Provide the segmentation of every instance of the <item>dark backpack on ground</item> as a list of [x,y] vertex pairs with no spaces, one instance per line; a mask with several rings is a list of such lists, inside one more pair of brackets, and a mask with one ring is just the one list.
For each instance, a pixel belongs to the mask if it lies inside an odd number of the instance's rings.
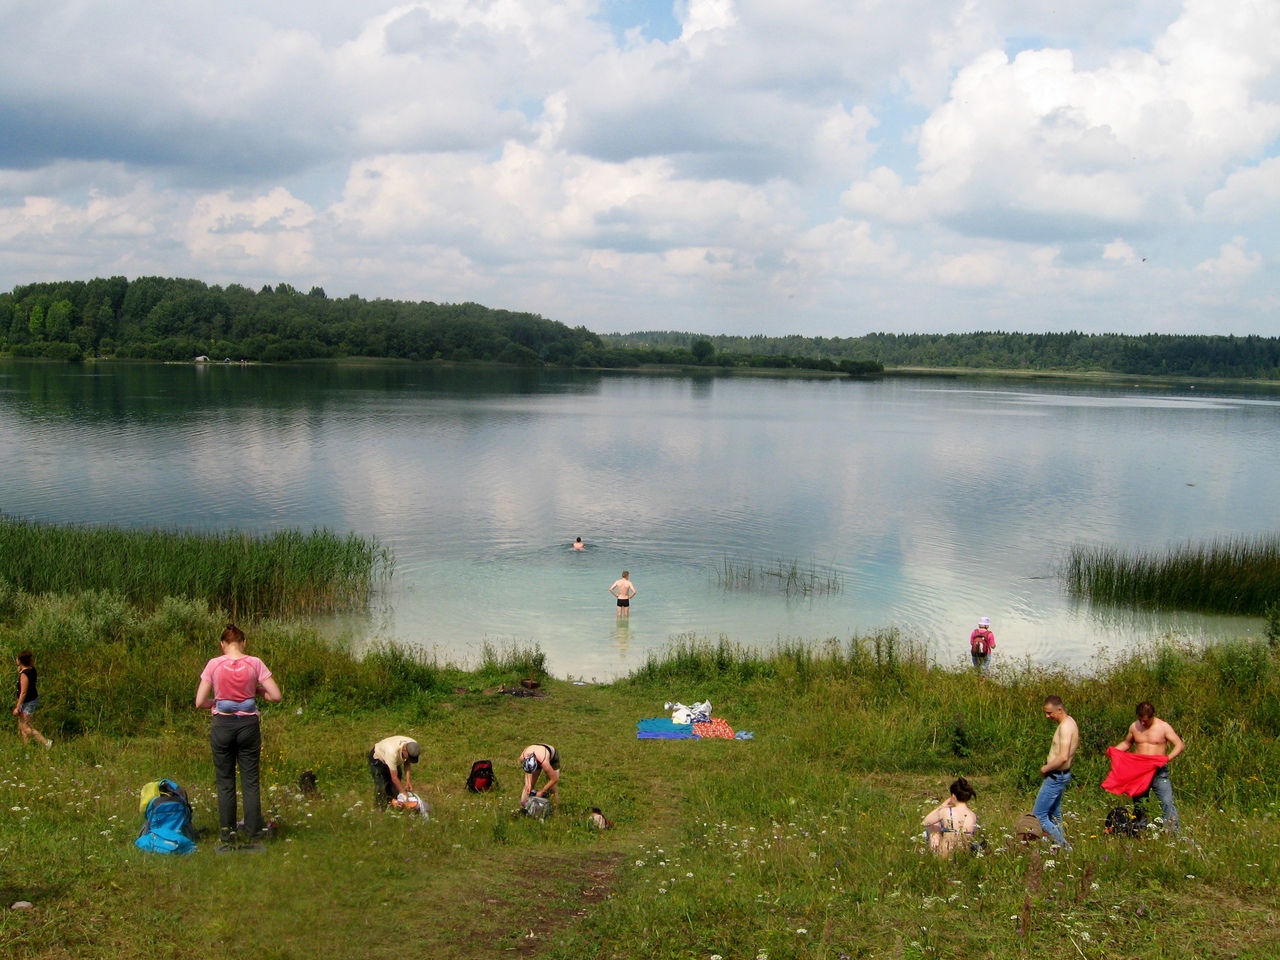
[[487,760],[479,760],[474,762],[466,784],[468,790],[472,792],[486,792],[492,789],[496,782],[491,761]]
[[158,790],[157,794],[146,803],[143,827],[134,845],[140,850],[168,854],[179,853],[183,854],[195,852],[196,847],[192,825],[192,809],[185,790],[173,781],[164,779],[153,785],[147,785]]
[[1125,807],[1116,807],[1109,812],[1105,820],[1105,832],[1110,835],[1127,836],[1136,836],[1142,833],[1148,824],[1145,814],[1140,812],[1135,814]]

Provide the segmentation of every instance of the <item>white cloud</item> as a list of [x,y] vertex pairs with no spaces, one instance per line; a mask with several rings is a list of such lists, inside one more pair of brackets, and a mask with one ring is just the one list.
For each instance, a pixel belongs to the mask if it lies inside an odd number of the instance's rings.
[[1183,16],[1156,40],[1153,52],[1117,50],[1104,67],[1080,71],[1069,49],[1027,49],[1010,60],[1002,50],[985,52],[958,73],[947,100],[921,126],[917,183],[905,183],[894,170],[880,169],[854,182],[844,197],[849,210],[910,223],[940,219],[967,233],[1025,239],[1040,236],[1092,236],[1126,226],[1188,221],[1204,193],[1234,160],[1257,155],[1280,133],[1280,106],[1254,97],[1253,85],[1274,73],[1280,52],[1280,4],[1241,3],[1225,18],[1214,0],[1189,0]]
[[1280,214],[1280,157],[1271,157],[1256,165],[1244,168],[1232,173],[1221,187],[1207,197],[1205,203],[1205,214],[1217,221],[1237,222],[1273,218]]
[[1238,284],[1256,272],[1262,264],[1262,256],[1258,253],[1245,250],[1247,239],[1238,235],[1230,242],[1222,245],[1217,257],[1207,259],[1196,265],[1196,271],[1206,276],[1216,283],[1225,286],[1232,286]]
[[216,267],[222,271],[232,271],[244,263],[252,264],[255,270],[265,269],[292,276],[314,269],[311,257],[313,243],[310,228],[316,217],[309,205],[296,199],[279,186],[267,194],[246,199],[236,199],[228,192],[206,195],[196,201],[187,224],[185,242],[195,262]]
[[[271,5],[173,0],[162,19],[143,0],[49,0],[0,6],[8,54],[0,62],[0,282],[112,272],[181,274],[220,282],[321,284],[333,292],[489,302],[590,325],[849,334],[858,330],[1060,326],[1272,330],[1276,275],[1259,267],[1280,257],[1280,5],[1271,0],[1082,0],[1068,7],[1046,0],[685,0],[663,42],[604,20],[599,0],[281,0]],[[1245,280],[1253,299],[1215,308],[1212,299]],[[1222,224],[1248,223],[1249,240],[1223,244]]]
[[1138,261],[1137,253],[1131,245],[1118,238],[1105,245],[1103,255],[1104,260],[1116,261],[1127,266],[1132,265]]
[[725,30],[737,24],[733,0],[682,0],[677,5],[682,29],[679,41],[689,44],[692,39],[700,34]]

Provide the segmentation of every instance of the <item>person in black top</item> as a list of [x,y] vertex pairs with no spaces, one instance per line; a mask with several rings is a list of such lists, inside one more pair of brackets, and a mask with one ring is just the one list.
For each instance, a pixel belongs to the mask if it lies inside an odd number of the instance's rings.
[[17,688],[17,700],[12,712],[18,721],[18,728],[24,743],[28,743],[33,736],[47,748],[52,747],[52,740],[46,738],[31,725],[31,718],[39,705],[38,680],[33,655],[30,651],[22,651],[16,658],[18,671]]

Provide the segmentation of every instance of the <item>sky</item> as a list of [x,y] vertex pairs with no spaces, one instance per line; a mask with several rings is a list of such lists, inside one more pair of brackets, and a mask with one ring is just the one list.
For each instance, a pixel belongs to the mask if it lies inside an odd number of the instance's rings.
[[2,0],[0,17],[0,289],[37,280],[154,275],[194,277],[212,283],[319,285],[330,295],[478,303],[539,314],[604,333],[662,329],[737,334],[852,336],[875,331],[1057,330],[1280,335],[1280,2],[1268,0],[443,0],[395,3],[382,0]]

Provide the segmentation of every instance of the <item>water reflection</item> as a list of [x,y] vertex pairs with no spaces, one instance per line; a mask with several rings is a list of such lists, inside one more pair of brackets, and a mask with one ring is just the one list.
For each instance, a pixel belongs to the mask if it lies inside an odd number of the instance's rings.
[[[484,640],[542,644],[557,672],[605,676],[628,669],[672,635],[690,632],[764,645],[786,637],[819,640],[896,625],[948,661],[967,654],[967,633],[979,615],[991,616],[1003,655],[1086,665],[1101,644],[1116,649],[1166,631],[1209,637],[1253,628],[1236,620],[1082,609],[1059,594],[1053,569],[1071,542],[1083,539],[1157,548],[1170,541],[1267,530],[1280,490],[1280,404],[1269,397],[1015,383],[1007,389],[988,381],[690,378],[541,371],[455,370],[409,365],[265,367],[110,364],[84,367],[0,361],[0,510],[55,521],[269,529],[320,525],[375,534],[394,545],[400,562],[390,608],[345,624],[368,636],[397,637],[464,659]],[[713,573],[726,556],[827,566],[842,578],[840,592],[801,600],[765,591],[725,591]],[[641,592],[629,623],[618,625],[607,589],[625,567]],[[580,553],[566,546],[580,533],[590,546]]]

